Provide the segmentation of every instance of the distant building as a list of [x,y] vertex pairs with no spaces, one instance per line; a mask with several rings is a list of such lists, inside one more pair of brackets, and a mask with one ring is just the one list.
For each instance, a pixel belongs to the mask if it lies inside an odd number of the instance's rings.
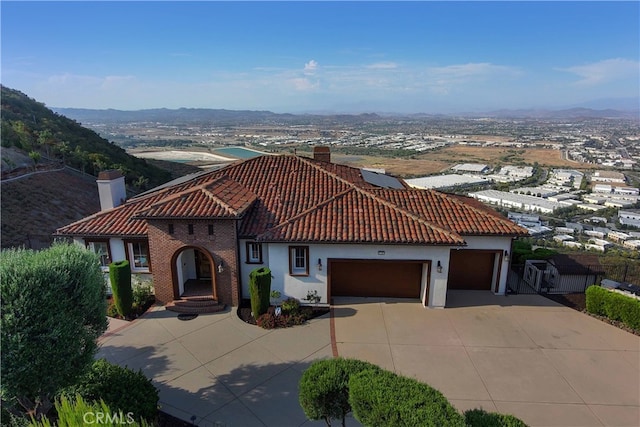
[[491,182],[483,177],[475,175],[467,175],[449,174],[447,175],[440,175],[409,179],[405,180],[405,182],[414,188],[427,189],[447,189],[489,184]]
[[495,190],[484,190],[479,192],[469,193],[470,196],[482,201],[492,204],[509,208],[514,208],[532,212],[551,213],[559,208],[565,207],[565,205],[538,197],[517,194]]
[[454,172],[459,173],[469,173],[482,174],[487,173],[490,169],[488,165],[484,164],[465,163],[463,164],[457,164],[451,168]]
[[618,213],[618,221],[623,225],[640,228],[640,210],[620,210]]
[[629,187],[615,187],[613,190],[615,194],[628,195],[640,195],[640,190],[639,188]]
[[576,205],[579,208],[584,210],[595,211],[593,212],[604,209],[604,206],[595,204],[584,203]]
[[630,239],[631,236],[625,233],[614,231],[612,231],[608,233],[607,238],[614,241],[619,243],[624,241]]
[[627,240],[622,244],[626,247],[632,249],[639,250],[640,248],[640,240]]
[[556,169],[558,170],[554,170],[548,180],[548,184],[564,187],[568,187],[578,189],[580,188],[584,175],[583,173],[576,170]]
[[558,194],[558,190],[552,189],[543,186],[541,187],[523,187],[511,190],[509,192],[520,194],[530,195],[538,197],[547,198],[554,195]]
[[613,190],[612,186],[607,184],[595,184],[592,189],[594,192],[601,193],[611,193]]
[[620,183],[625,183],[626,181],[625,175],[623,173],[612,171],[595,171],[591,177],[591,181],[594,182]]

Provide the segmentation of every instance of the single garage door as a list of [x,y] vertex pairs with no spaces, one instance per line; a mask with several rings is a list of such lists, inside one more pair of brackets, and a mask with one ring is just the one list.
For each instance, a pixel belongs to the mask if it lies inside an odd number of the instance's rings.
[[451,250],[447,288],[458,290],[491,290],[492,286],[495,252],[488,251],[468,250]]
[[420,294],[422,274],[422,262],[393,262],[362,260],[330,260],[330,267],[331,295],[337,296],[386,297],[409,298],[419,298]]

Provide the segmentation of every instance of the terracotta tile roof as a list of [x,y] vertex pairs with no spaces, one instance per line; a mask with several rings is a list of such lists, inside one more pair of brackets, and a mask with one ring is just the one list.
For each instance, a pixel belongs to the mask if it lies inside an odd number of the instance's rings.
[[461,235],[497,235],[520,236],[528,235],[528,231],[517,225],[490,208],[483,205],[469,197],[449,195],[432,190],[408,189],[399,190],[385,189],[372,191],[380,197],[421,218],[434,224]]
[[485,206],[478,206],[476,201],[427,190],[407,189],[381,189],[365,181],[359,169],[295,156],[262,156],[233,164],[218,170],[148,192],[137,198],[130,199],[122,206],[93,215],[58,230],[58,234],[80,236],[146,236],[146,218],[240,218],[239,237],[278,241],[372,242],[381,243],[428,244],[464,244],[461,235],[523,235],[527,232]]
[[173,194],[150,206],[136,212],[133,218],[180,219],[240,218],[257,198],[255,194],[242,185],[225,176],[221,176],[211,182]]
[[330,199],[324,203],[298,215],[259,236],[257,240],[266,241],[319,242],[352,243],[380,243],[423,244],[427,241],[431,244],[464,245],[464,241],[460,236],[425,221],[409,213],[379,199],[367,192],[352,188]]

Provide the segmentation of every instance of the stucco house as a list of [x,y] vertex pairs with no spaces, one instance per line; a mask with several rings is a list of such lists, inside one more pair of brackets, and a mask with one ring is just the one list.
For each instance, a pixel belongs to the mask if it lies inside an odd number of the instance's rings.
[[248,275],[254,269],[266,265],[273,273],[272,288],[287,296],[303,299],[312,291],[321,296],[321,303],[329,303],[333,296],[368,296],[416,298],[427,307],[444,307],[448,289],[481,289],[500,294],[505,293],[509,254],[513,237],[528,235],[527,231],[472,198],[411,188],[402,180],[386,175],[333,163],[328,147],[315,147],[313,158],[290,155],[267,155],[231,164],[221,169],[187,176],[124,201],[124,179],[115,172],[104,172],[98,180],[104,210],[59,229],[57,235],[69,237],[101,254],[101,261],[105,267],[112,261],[129,259],[134,274],[152,275],[157,302],[170,304],[197,289],[213,300],[234,306],[249,296]]

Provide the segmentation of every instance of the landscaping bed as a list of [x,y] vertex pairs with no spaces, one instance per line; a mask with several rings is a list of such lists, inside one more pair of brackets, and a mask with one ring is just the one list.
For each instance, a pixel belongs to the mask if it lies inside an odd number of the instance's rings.
[[[302,324],[309,320],[329,313],[330,309],[327,307],[300,306],[297,313],[295,314],[296,318],[287,323],[288,322],[282,322],[282,324],[275,323],[274,327],[282,327],[293,326],[296,324]],[[246,299],[243,299],[240,304],[237,310],[238,317],[246,323],[257,325],[258,323],[252,314],[250,300]],[[270,306],[267,313],[275,316],[275,306]],[[288,314],[282,314],[278,317],[287,316],[291,316]]]
[[114,318],[130,321],[134,320],[144,314],[149,308],[155,304],[155,297],[151,297],[146,300],[147,301],[140,305],[134,305],[131,315],[126,318],[122,316],[117,312],[114,301],[112,295],[107,298],[107,316]]
[[547,294],[546,297],[558,303],[598,319],[611,325],[630,333],[640,336],[640,331],[634,329],[629,327],[620,321],[609,319],[608,317],[590,313],[586,309],[586,293],[573,293],[571,294],[566,294],[562,295],[558,294]]

